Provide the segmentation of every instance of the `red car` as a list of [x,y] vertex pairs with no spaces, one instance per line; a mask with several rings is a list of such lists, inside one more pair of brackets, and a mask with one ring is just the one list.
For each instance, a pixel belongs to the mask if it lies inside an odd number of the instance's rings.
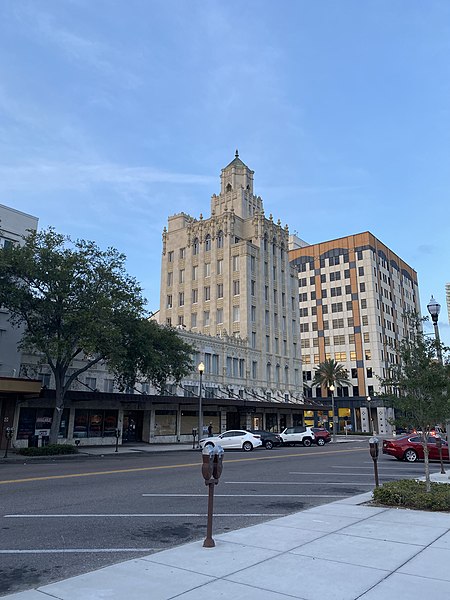
[[328,430],[321,428],[317,427],[313,427],[311,428],[314,433],[314,443],[315,443],[320,446],[324,446],[326,443],[331,441],[331,436]]
[[[411,434],[395,439],[387,440],[383,440],[383,446],[382,450],[383,454],[387,454],[393,456],[399,460],[405,460],[409,462],[413,462],[424,458],[424,454],[421,436],[416,434]],[[439,460],[439,450],[437,445],[435,436],[429,435],[428,440],[429,460]],[[442,456],[444,460],[448,461],[449,455],[448,443],[442,439]]]

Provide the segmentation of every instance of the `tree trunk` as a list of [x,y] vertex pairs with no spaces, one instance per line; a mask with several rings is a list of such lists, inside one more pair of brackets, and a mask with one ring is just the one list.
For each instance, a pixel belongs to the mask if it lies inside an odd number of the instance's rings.
[[59,433],[62,416],[62,414],[64,407],[64,392],[63,388],[61,384],[60,378],[56,377],[55,405],[49,439],[49,444],[57,444],[58,442]]
[[429,465],[429,453],[427,441],[428,441],[428,436],[426,435],[427,436],[422,436],[422,442],[424,453],[425,476],[426,490],[426,492],[431,492],[430,470]]

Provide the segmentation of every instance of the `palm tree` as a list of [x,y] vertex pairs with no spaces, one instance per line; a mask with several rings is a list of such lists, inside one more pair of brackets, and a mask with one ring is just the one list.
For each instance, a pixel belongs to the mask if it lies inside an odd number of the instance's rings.
[[327,388],[331,391],[333,424],[333,441],[336,442],[336,427],[335,418],[334,391],[336,386],[349,385],[348,372],[344,366],[333,359],[327,359],[316,367],[314,378],[312,384]]

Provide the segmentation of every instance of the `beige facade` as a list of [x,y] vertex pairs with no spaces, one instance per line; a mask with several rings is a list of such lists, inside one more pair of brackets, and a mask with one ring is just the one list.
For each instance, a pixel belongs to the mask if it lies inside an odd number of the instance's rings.
[[387,376],[389,367],[399,362],[399,343],[408,334],[405,313],[412,312],[420,313],[417,273],[393,252],[369,232],[316,244],[290,250],[291,263],[298,268],[301,342],[304,380],[309,389],[305,389],[306,395],[314,398],[321,397],[324,390],[311,387],[315,367],[326,359],[333,358],[348,370],[351,385],[337,389],[341,411],[340,425],[350,418],[356,428],[367,431],[370,425],[366,408],[371,405],[372,419],[380,433],[390,433],[388,420],[391,415],[374,397],[379,390],[379,379]]
[[[289,232],[287,227],[282,227],[280,221],[274,222],[272,215],[267,219],[264,214],[262,198],[253,194],[253,173],[240,159],[237,152],[235,158],[221,173],[221,190],[219,195],[214,194],[211,199],[211,216],[195,218],[183,213],[169,217],[163,236],[159,322],[211,338],[223,338],[233,351],[219,360],[217,370],[218,380],[236,376],[235,359],[239,365],[240,393],[246,395],[251,381],[251,390],[265,397],[281,397],[293,402],[301,398],[302,388],[296,272],[289,264]],[[233,349],[232,339],[239,341],[239,350]],[[212,343],[206,338],[197,345]]]

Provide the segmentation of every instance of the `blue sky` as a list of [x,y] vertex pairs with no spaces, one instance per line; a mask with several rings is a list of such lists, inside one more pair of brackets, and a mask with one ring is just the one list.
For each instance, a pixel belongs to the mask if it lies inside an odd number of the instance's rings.
[[196,217],[209,214],[211,193],[218,193],[220,169],[231,161],[238,147],[241,159],[255,171],[255,192],[263,197],[265,210],[311,243],[369,230],[418,271],[423,314],[431,293],[441,302],[440,335],[450,345],[450,331],[445,303],[445,283],[450,281],[450,168],[450,3],[445,0],[316,0],[240,0],[1,0],[0,5],[0,203],[39,216],[41,229],[50,225],[71,236],[95,240],[102,247],[113,246],[128,255],[127,268],[142,284],[151,310],[158,309],[162,230],[169,214],[184,211]]

